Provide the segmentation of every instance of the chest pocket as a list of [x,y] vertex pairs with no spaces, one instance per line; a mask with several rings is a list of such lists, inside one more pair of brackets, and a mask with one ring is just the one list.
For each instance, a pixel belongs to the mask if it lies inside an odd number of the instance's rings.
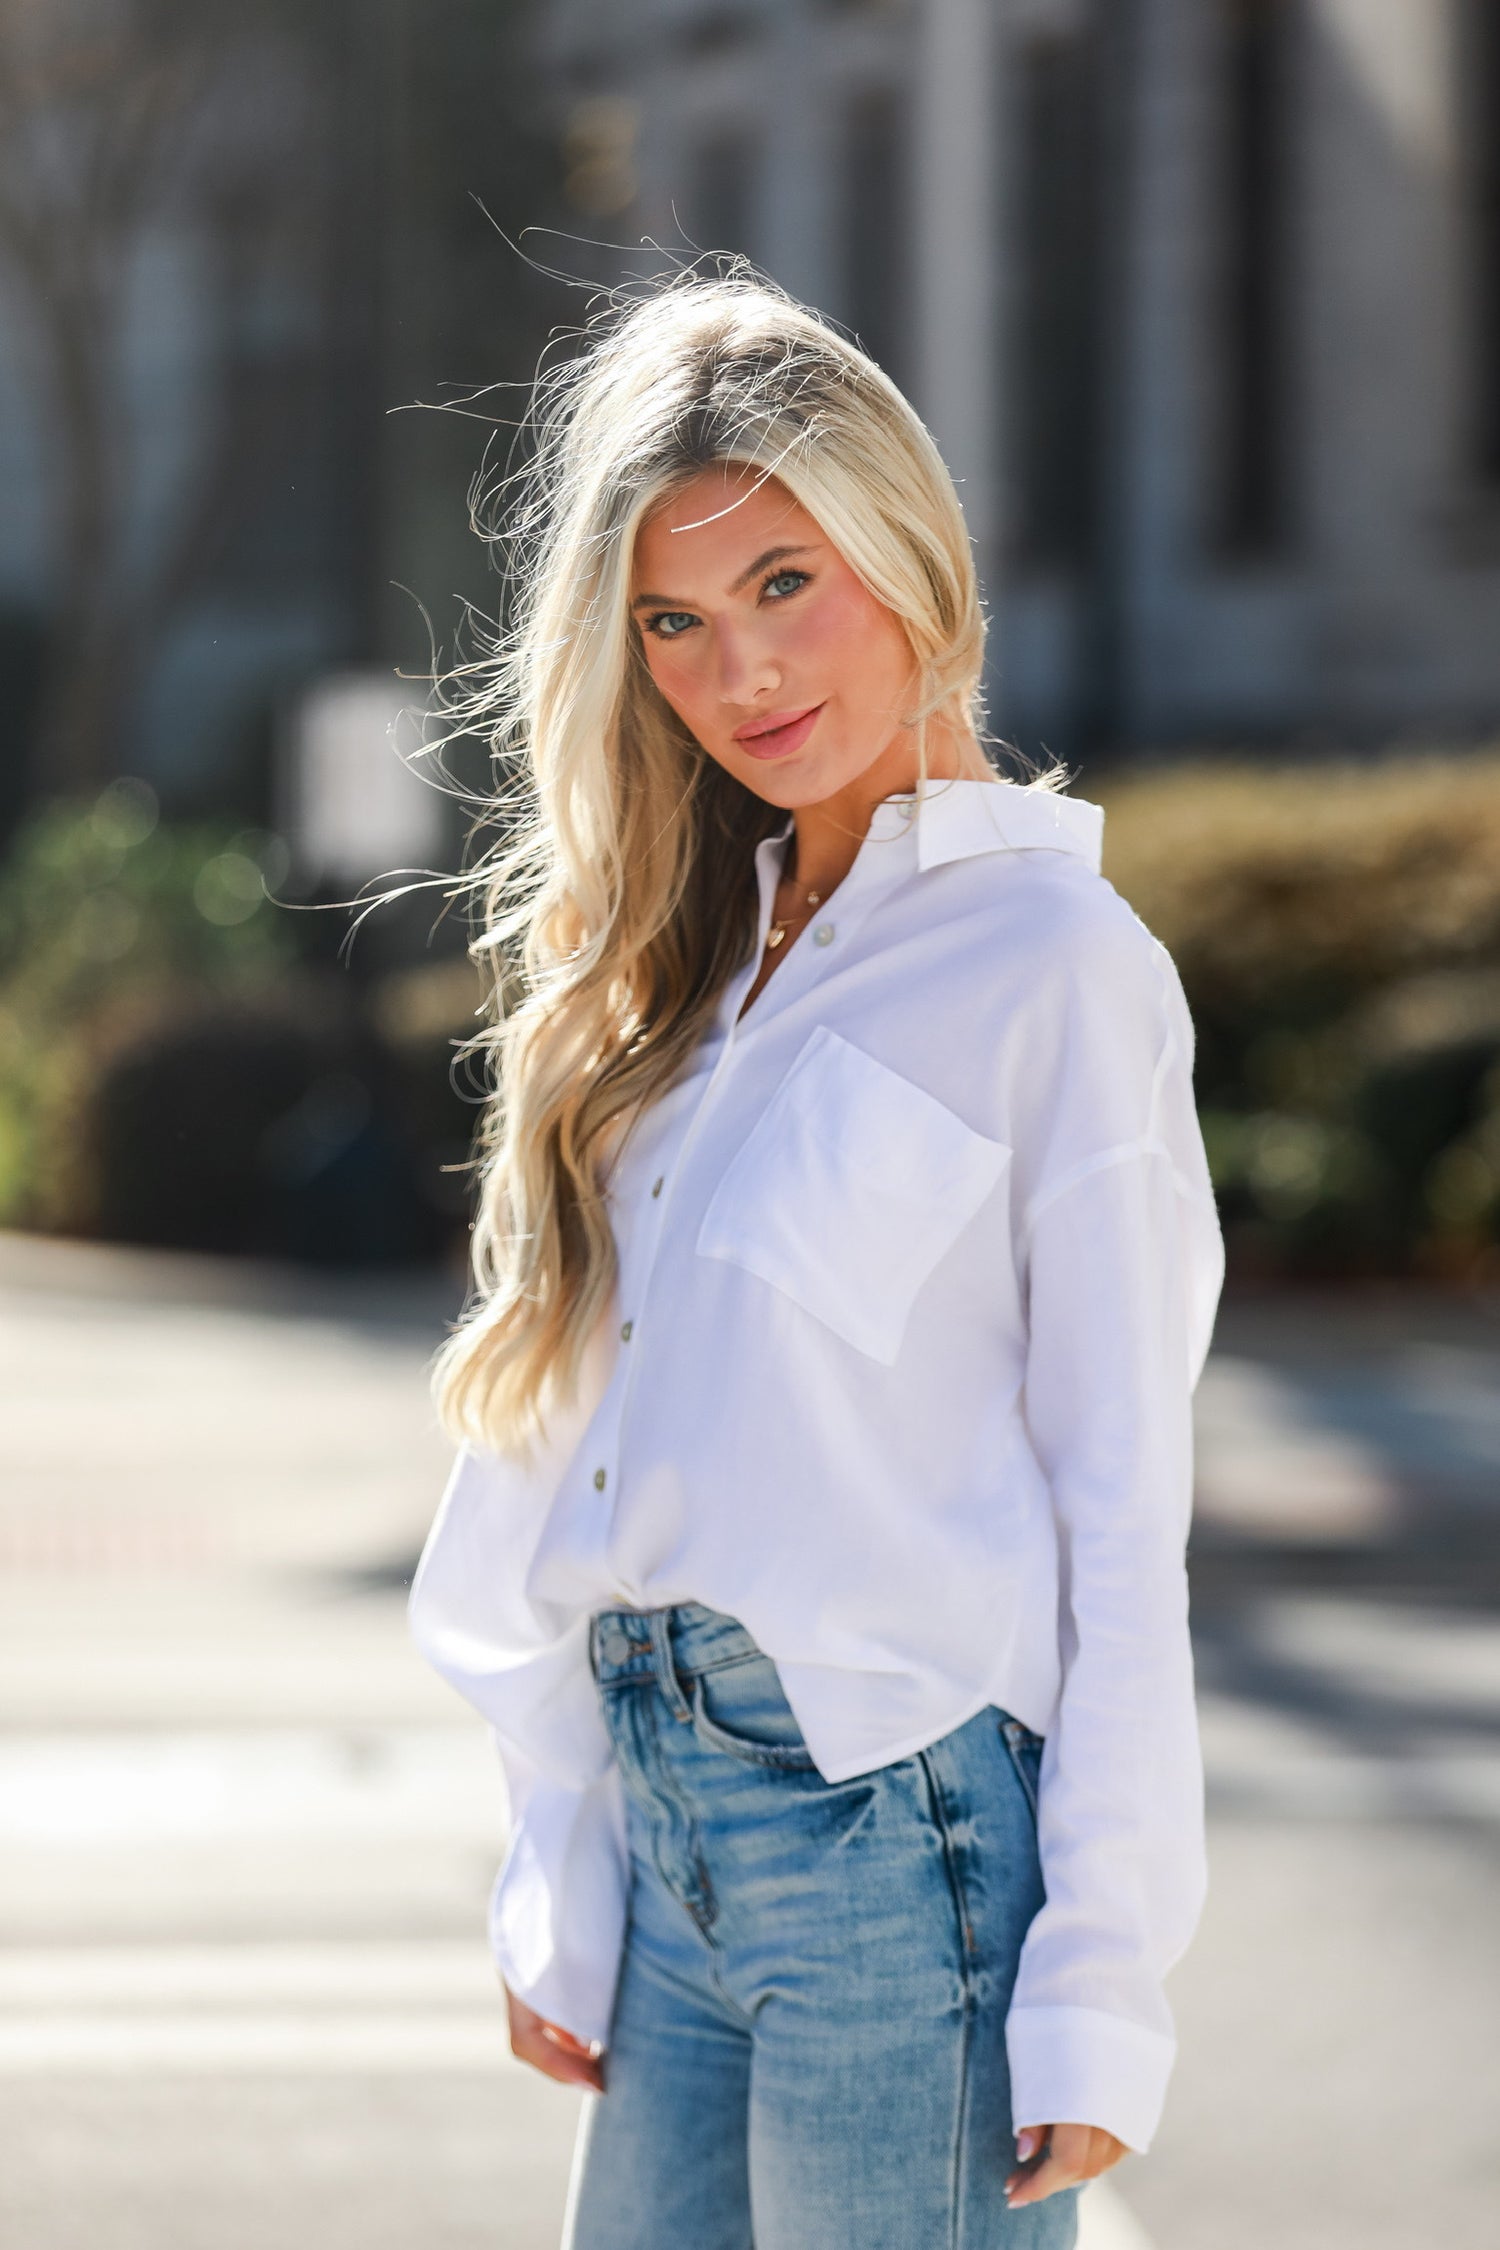
[[1012,1153],[1006,1145],[975,1132],[936,1098],[823,1026],[811,1035],[722,1178],[705,1214],[696,1245],[699,1255],[731,1261],[776,1288],[855,1347],[887,1365],[896,1360],[916,1292],[1003,1175]]

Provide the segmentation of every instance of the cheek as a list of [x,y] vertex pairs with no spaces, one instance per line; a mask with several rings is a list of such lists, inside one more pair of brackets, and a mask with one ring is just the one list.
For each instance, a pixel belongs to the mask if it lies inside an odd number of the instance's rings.
[[[680,650],[672,644],[648,640],[645,644],[646,663],[654,683],[668,704],[685,718],[704,694],[701,664],[695,665],[686,649]],[[701,639],[695,635],[690,640]]]
[[904,634],[891,613],[875,602],[857,582],[829,589],[820,602],[797,619],[788,619],[789,632],[783,645],[787,653],[816,666],[827,687],[853,708],[887,702],[911,666]]

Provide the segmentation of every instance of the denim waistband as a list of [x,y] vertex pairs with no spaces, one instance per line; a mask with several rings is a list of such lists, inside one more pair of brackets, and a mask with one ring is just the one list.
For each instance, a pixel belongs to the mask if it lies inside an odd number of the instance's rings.
[[652,1609],[609,1606],[592,1616],[590,1628],[590,1664],[600,1686],[657,1675],[670,1701],[676,1678],[690,1677],[762,1653],[747,1628],[731,1615],[691,1600]]

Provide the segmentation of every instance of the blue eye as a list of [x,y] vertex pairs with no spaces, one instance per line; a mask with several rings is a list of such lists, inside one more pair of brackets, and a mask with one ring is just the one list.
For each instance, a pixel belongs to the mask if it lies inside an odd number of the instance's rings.
[[690,612],[660,612],[647,617],[645,629],[660,638],[667,639],[679,637],[681,631],[688,629],[698,621]]
[[[695,613],[684,611],[658,611],[648,614],[642,621],[643,632],[663,640],[678,638],[700,624],[701,620]],[[809,582],[812,573],[796,568],[786,568],[772,573],[761,583],[761,597],[777,601],[788,599]]]

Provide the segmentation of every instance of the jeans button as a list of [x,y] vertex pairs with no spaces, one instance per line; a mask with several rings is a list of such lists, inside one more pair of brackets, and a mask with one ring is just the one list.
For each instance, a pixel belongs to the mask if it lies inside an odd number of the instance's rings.
[[606,1618],[602,1623],[600,1631],[601,1651],[606,1662],[613,1664],[623,1664],[631,1654],[631,1643],[623,1627],[614,1618]]

